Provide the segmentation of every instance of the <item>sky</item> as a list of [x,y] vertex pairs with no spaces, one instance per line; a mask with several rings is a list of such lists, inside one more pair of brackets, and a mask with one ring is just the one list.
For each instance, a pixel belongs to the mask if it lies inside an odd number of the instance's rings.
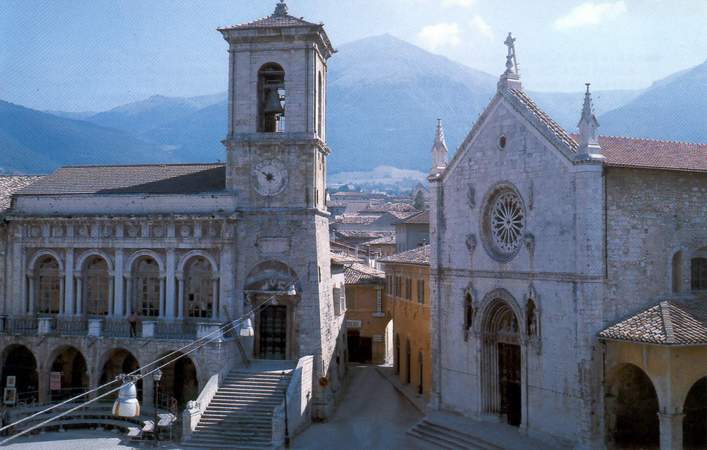
[[[505,60],[504,38],[512,30],[524,86],[535,91],[580,91],[588,80],[596,90],[642,88],[675,72],[703,63],[707,58],[707,40],[703,29],[707,19],[707,0],[288,0],[289,13],[324,25],[335,47],[368,36],[387,33],[491,74],[501,74]],[[215,29],[269,15],[274,10],[275,0],[0,0],[0,99],[41,110],[100,111],[153,95],[192,96],[226,91],[227,65],[226,43]]]

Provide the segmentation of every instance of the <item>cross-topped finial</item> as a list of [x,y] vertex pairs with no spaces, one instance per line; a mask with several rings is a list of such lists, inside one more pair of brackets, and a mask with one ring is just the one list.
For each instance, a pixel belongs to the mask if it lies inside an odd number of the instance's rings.
[[286,6],[285,0],[280,0],[278,4],[276,6],[273,16],[280,16],[278,17],[286,16],[288,13],[287,4]]
[[505,74],[509,75],[513,74],[517,76],[519,74],[517,61],[516,56],[515,47],[515,43],[516,39],[511,36],[513,35],[509,32],[506,39],[504,43],[508,48],[506,60],[506,70]]

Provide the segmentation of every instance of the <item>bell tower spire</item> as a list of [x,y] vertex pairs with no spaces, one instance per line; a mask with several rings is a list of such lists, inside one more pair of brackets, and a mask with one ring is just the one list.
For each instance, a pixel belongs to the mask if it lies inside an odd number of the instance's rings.
[[586,89],[581,117],[578,124],[580,141],[577,152],[576,159],[581,160],[602,159],[601,148],[598,139],[598,132],[599,124],[594,114],[590,89],[590,83],[585,83]]
[[433,167],[432,165],[431,174],[441,174],[446,168],[448,160],[448,150],[445,138],[443,125],[441,119],[437,119],[437,123],[434,143],[432,149]]
[[513,38],[511,33],[509,32],[504,42],[507,47],[506,63],[505,64],[506,69],[501,76],[498,83],[498,90],[509,89],[522,89],[518,67],[515,45],[516,38]]

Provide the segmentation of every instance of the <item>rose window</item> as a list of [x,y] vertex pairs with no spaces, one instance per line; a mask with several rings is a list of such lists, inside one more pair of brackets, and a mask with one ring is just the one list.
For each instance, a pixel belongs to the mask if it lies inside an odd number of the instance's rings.
[[509,261],[519,250],[522,244],[525,224],[525,207],[520,197],[512,188],[502,188],[492,195],[487,204],[484,225],[485,242],[487,249],[494,258],[503,261]]

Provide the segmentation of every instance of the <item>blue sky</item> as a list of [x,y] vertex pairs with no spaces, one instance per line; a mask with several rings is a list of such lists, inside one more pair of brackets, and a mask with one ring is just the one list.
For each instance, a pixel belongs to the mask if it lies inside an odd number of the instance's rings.
[[[348,0],[288,0],[290,13],[314,21],[323,21],[335,46],[371,35],[388,33],[492,74],[501,73],[504,61],[503,39],[509,30],[516,36],[518,57],[524,84],[531,89],[550,91],[581,90],[584,81],[591,81],[595,89],[643,88],[658,79],[707,60],[707,42],[703,29],[707,19],[707,0]],[[276,0],[2,0],[0,7],[0,98],[38,109],[101,110],[153,95],[191,96],[226,91],[226,45],[214,28],[250,20],[271,14]]]

